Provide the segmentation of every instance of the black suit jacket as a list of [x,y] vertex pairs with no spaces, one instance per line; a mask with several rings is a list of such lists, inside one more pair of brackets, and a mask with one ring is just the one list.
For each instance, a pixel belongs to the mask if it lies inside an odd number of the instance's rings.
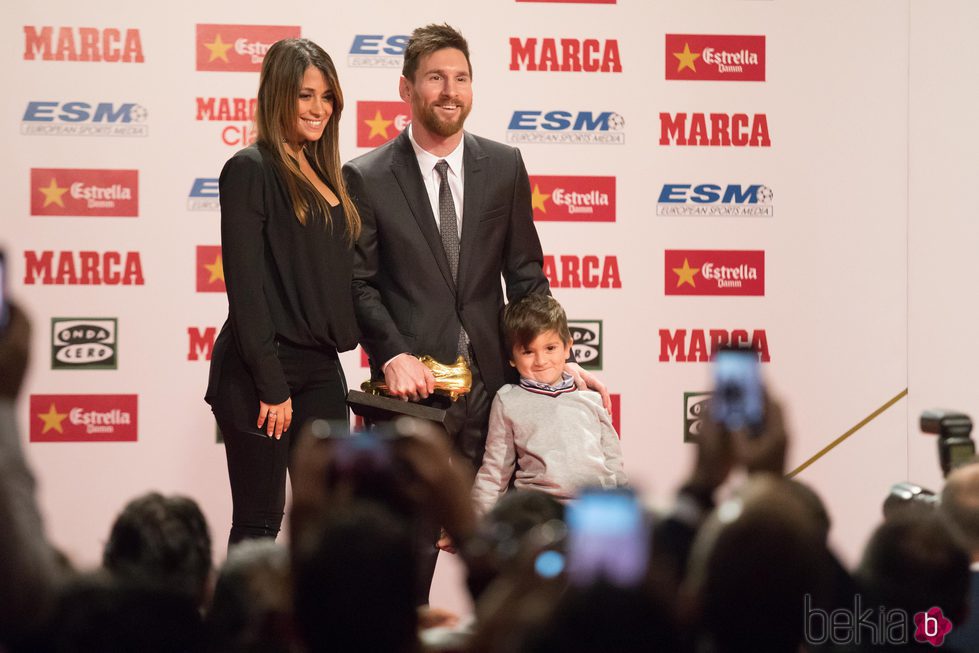
[[518,149],[466,133],[464,151],[464,196],[458,279],[453,281],[437,225],[409,137],[405,130],[396,139],[344,165],[347,186],[360,213],[364,228],[355,250],[353,285],[356,315],[374,378],[384,378],[379,368],[398,353],[428,354],[443,362],[455,361],[460,322],[465,328],[485,385],[491,397],[505,381],[508,365],[501,336],[500,313],[504,304],[501,275],[510,301],[530,293],[550,291],[542,269],[543,253],[533,221],[529,180]]

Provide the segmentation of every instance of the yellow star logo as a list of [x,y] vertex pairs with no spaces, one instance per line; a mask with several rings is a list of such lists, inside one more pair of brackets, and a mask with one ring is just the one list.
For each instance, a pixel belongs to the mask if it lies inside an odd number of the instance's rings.
[[684,70],[684,68],[689,68],[696,73],[696,68],[694,63],[696,59],[700,58],[701,54],[699,53],[690,53],[689,44],[685,43],[683,52],[673,54],[679,61],[677,72]]
[[371,128],[367,139],[371,139],[376,136],[380,136],[386,139],[388,138],[388,127],[393,124],[394,120],[388,120],[384,119],[379,109],[377,110],[373,119],[365,120],[363,121]]
[[63,429],[62,422],[69,415],[66,413],[58,413],[55,405],[52,401],[48,413],[38,413],[37,415],[44,423],[42,434],[46,433],[52,429],[63,435]]
[[223,261],[222,257],[219,253],[212,264],[204,264],[204,267],[211,273],[208,282],[209,284],[213,283],[217,280],[224,282],[225,280],[223,269]]
[[63,208],[65,207],[62,197],[68,190],[68,187],[59,187],[57,184],[56,179],[52,178],[48,186],[37,188],[45,197],[43,207],[47,207],[51,204],[55,204]]
[[229,63],[227,55],[227,51],[231,48],[233,44],[227,44],[222,41],[220,34],[217,34],[213,42],[209,43],[204,43],[204,46],[210,50],[210,56],[208,60],[209,63],[217,59],[222,59],[224,62]]
[[689,266],[688,259],[684,258],[683,268],[673,268],[672,271],[678,275],[677,283],[677,287],[679,287],[685,283],[689,283],[692,287],[696,287],[694,279],[695,275],[699,273],[700,268],[692,268]]
[[546,213],[546,200],[550,199],[551,194],[542,193],[539,188],[539,186],[535,184],[532,195],[532,209],[539,209],[541,212]]

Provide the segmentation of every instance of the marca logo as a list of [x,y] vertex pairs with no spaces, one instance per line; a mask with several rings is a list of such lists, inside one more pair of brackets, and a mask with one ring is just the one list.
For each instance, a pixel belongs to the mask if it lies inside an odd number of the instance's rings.
[[366,352],[363,348],[359,348],[360,356],[360,366],[363,368],[369,368],[370,365],[369,358]]
[[708,404],[713,392],[683,392],[684,429],[683,442],[695,442],[702,431]]
[[616,0],[514,0],[517,2],[532,3],[559,3],[582,4],[616,4]]
[[573,112],[558,110],[545,112],[537,110],[519,110],[513,112],[507,131],[507,141],[515,143],[569,144],[625,144],[625,119],[618,113],[607,111],[597,113],[591,112]]
[[601,370],[603,361],[602,350],[602,320],[569,320],[568,324],[573,342],[572,349],[576,360],[584,369]]
[[750,115],[742,113],[731,114],[721,113],[689,113],[678,113],[674,116],[668,113],[660,112],[661,130],[660,145],[699,146],[770,147],[771,143],[766,114],[756,114]]
[[765,36],[733,35],[703,35],[665,34],[665,76],[667,80],[746,81],[765,81]]
[[117,351],[118,330],[116,318],[51,318],[52,336],[52,369],[116,369],[118,364]]
[[22,118],[21,133],[27,135],[62,136],[143,137],[148,136],[148,112],[145,107],[135,103],[93,103],[78,101],[61,102],[57,101],[29,101]]
[[398,35],[388,36],[377,34],[355,34],[348,56],[348,66],[353,67],[376,68],[401,68],[403,64],[403,56],[405,47],[409,39],[409,35]]
[[543,264],[543,271],[549,282],[551,288],[622,288],[616,255],[600,257],[593,255],[584,256],[568,255],[553,256],[545,254]]
[[772,217],[774,213],[772,188],[758,184],[747,185],[731,184],[724,186],[717,184],[664,184],[657,203],[657,215],[666,216],[744,217]]
[[188,341],[188,350],[187,361],[205,360],[209,361],[212,357],[214,343],[217,335],[217,328],[212,325],[203,329],[196,327],[187,327]]
[[196,253],[196,292],[214,292],[225,293],[226,289],[223,268],[223,260],[220,245],[216,246],[197,246]]
[[283,39],[300,37],[301,30],[300,26],[281,26],[196,24],[196,70],[201,71],[244,72],[259,72],[267,50],[276,42]]
[[137,442],[138,394],[123,395],[31,395],[29,404],[30,416],[30,442]]
[[195,178],[188,196],[187,205],[187,209],[191,211],[215,211],[220,210],[219,193],[219,178]]
[[42,169],[33,168],[30,176],[31,198],[31,216],[93,216],[138,217],[138,170]]
[[604,222],[615,222],[616,177],[560,176],[530,176],[530,184],[532,188],[532,205],[535,221]]
[[46,250],[41,251],[28,250],[24,252],[25,262],[25,275],[23,281],[25,285],[137,285],[144,285],[144,280],[139,252],[58,251]]
[[220,132],[221,140],[225,145],[241,147],[249,145],[257,139],[257,133],[254,122],[257,106],[257,98],[231,97],[196,97],[196,122],[228,122],[239,123],[224,126]]
[[610,394],[610,398],[612,406],[611,419],[614,428],[620,440],[622,436],[621,421],[621,394]]
[[510,37],[511,60],[510,70],[544,71],[557,72],[596,72],[617,73],[622,72],[621,59],[617,40],[580,39],[528,38],[522,40],[518,37]]
[[410,105],[401,101],[357,101],[357,147],[371,148],[384,144],[399,135],[411,121],[411,112]]
[[735,330],[715,329],[706,330],[700,329],[678,329],[674,331],[660,328],[659,333],[661,348],[659,362],[709,362],[716,351],[723,347],[734,347],[754,350],[758,353],[759,361],[765,363],[770,362],[770,357],[766,333],[764,329],[751,331],[739,329]]
[[139,29],[125,29],[124,33],[117,28],[65,27],[57,27],[57,34],[52,26],[24,26],[25,45],[23,59],[28,60],[61,61],[144,63],[144,58]]
[[765,295],[765,252],[757,250],[746,251],[732,250],[665,250],[665,295],[728,295],[761,296]]

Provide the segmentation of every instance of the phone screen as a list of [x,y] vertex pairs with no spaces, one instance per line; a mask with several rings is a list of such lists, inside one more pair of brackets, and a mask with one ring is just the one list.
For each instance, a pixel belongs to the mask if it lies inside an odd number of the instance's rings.
[[568,551],[567,570],[569,582],[579,585],[587,585],[602,579],[622,587],[636,586],[645,576],[649,551],[648,525],[643,511],[634,493],[626,489],[605,490],[595,489],[583,491],[577,500],[568,505],[566,519],[568,530]]
[[760,427],[763,421],[764,401],[760,369],[756,351],[749,349],[725,349],[717,352],[714,358],[713,367],[715,390],[712,398],[711,411],[712,418],[732,431],[748,428],[754,430]]

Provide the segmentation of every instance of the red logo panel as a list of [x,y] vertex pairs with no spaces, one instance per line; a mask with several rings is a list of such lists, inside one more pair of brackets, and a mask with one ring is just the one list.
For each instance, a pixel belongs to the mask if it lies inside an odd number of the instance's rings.
[[196,256],[196,292],[217,292],[222,293],[226,292],[221,246],[198,246]]
[[138,394],[126,395],[31,395],[29,404],[30,416],[30,442],[137,442]]
[[665,295],[738,295],[761,296],[765,295],[765,251],[711,250],[665,250]]
[[612,419],[613,426],[620,440],[622,436],[621,425],[621,394],[610,394],[610,398],[612,405],[611,419]]
[[265,55],[270,46],[281,39],[301,37],[301,28],[297,26],[227,25],[222,24],[198,24],[196,39],[196,71],[242,72],[259,72]]
[[87,216],[138,217],[138,170],[56,169],[32,168],[30,177],[31,199],[31,216]]
[[358,101],[357,106],[357,147],[372,148],[383,144],[398,136],[411,121],[411,109],[407,103],[400,101]]
[[616,202],[616,177],[567,176],[530,176],[534,221],[603,222],[614,222]]
[[737,81],[765,81],[765,36],[665,34],[665,79],[670,80]]

